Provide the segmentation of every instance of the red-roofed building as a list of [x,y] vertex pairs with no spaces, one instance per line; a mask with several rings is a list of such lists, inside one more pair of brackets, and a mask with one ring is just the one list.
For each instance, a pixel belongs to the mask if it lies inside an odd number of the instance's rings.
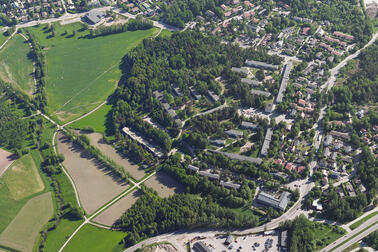
[[309,30],[310,32],[310,27],[304,27],[302,31],[303,36],[304,35],[308,35]]
[[233,0],[233,4],[236,5],[240,3],[240,0]]
[[299,99],[298,102],[298,104],[304,107],[306,105],[306,101],[302,99]]
[[224,17],[230,17],[232,13],[229,11],[224,13]]
[[305,167],[303,166],[298,166],[297,168],[297,172],[300,173],[304,170],[305,170]]
[[275,163],[281,165],[283,162],[283,160],[281,159],[277,159],[276,158]]
[[215,27],[217,28],[213,29],[212,34],[214,35],[218,34],[216,33],[221,31],[221,28],[219,27]]
[[294,164],[290,162],[288,162],[285,167],[285,169],[291,171],[291,170],[295,170],[295,168],[296,168]]
[[220,6],[225,12],[227,10],[227,6],[223,4]]

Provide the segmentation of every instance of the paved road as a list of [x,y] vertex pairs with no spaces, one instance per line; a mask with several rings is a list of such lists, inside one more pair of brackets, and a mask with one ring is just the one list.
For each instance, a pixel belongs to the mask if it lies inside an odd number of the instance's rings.
[[[376,215],[364,223],[360,226],[344,236],[337,240],[333,243],[321,250],[321,252],[326,252],[331,250],[337,246],[341,244],[347,240],[351,237],[353,237],[353,238],[342,245],[333,251],[336,252],[340,252],[342,251],[353,244],[357,242],[363,238],[376,230],[378,230],[378,215]],[[375,225],[367,229],[366,228],[374,224],[375,222]],[[363,231],[361,234],[357,234],[362,231]],[[352,236],[356,235],[355,237]]]
[[361,50],[362,50],[371,45],[372,45],[377,38],[378,36],[378,32],[376,33],[375,33],[370,41],[362,48],[356,51],[355,53],[348,56],[335,67],[334,68],[330,70],[330,76],[327,82],[323,85],[320,88],[321,91],[325,88],[327,87],[327,91],[331,89],[335,83],[337,78],[337,76],[341,68],[345,66],[348,62],[349,61],[355,58],[360,54]]

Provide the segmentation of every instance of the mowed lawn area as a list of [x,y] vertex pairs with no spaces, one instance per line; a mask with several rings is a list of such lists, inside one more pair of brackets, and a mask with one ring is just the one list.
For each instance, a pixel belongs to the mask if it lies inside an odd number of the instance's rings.
[[111,105],[106,104],[94,112],[80,120],[73,123],[68,126],[75,129],[93,128],[95,132],[97,132],[109,135],[107,131],[107,123],[112,123],[111,120],[110,115],[112,107]]
[[14,219],[0,236],[0,244],[23,251],[28,252],[33,250],[33,246],[38,236],[41,229],[47,222],[51,217],[53,213],[53,204],[51,194],[51,192],[47,192],[29,200],[26,204],[17,215]]
[[28,200],[38,193],[42,193],[48,190],[42,182],[45,180],[39,176],[37,166],[41,162],[38,150],[34,150],[29,154],[22,157],[13,164],[3,175],[0,179],[0,234],[1,234],[18,213]]
[[94,38],[88,38],[89,31],[84,29],[82,23],[76,23],[62,26],[56,22],[55,27],[56,34],[55,37],[51,37],[49,32],[46,32],[46,25],[42,25],[28,29],[36,38],[44,48],[47,58],[47,68],[46,89],[48,104],[48,112],[56,117],[60,120],[66,122],[88,112],[104,101],[114,90],[121,76],[119,67],[122,57],[130,50],[135,47],[144,39],[155,35],[159,30],[155,28],[141,31],[127,32]]
[[33,159],[30,154],[23,156],[19,159],[9,168],[8,172],[4,175],[4,179],[5,183],[9,189],[11,195],[15,200],[19,200],[41,191],[45,188],[42,180],[39,174],[38,169]]
[[32,95],[35,89],[35,84],[33,79],[34,69],[33,62],[28,58],[28,54],[30,51],[30,46],[21,35],[17,34],[8,41],[4,48],[0,50],[0,79],[11,84],[16,88],[24,92],[29,95]]
[[108,252],[122,251],[123,246],[118,243],[127,235],[122,232],[115,231],[99,228],[89,224],[87,224],[81,228],[78,232],[62,251],[67,252],[97,252],[110,251]]

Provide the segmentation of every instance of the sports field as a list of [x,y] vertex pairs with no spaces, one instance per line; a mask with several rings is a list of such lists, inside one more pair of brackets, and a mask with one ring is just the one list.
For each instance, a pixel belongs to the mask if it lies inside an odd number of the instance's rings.
[[5,183],[9,189],[11,195],[14,200],[19,200],[44,190],[44,185],[42,180],[38,172],[38,169],[33,159],[30,154],[23,156],[19,159],[9,168],[8,172],[4,175],[4,179]]
[[68,140],[63,134],[58,134],[58,152],[63,154],[66,157],[63,163],[73,180],[77,188],[80,200],[84,209],[88,214],[92,213],[121,192],[127,189],[128,185],[121,181],[120,181],[107,170],[92,157],[81,148]]
[[119,67],[122,57],[131,49],[135,47],[145,38],[150,37],[157,33],[158,29],[154,28],[142,31],[128,32],[89,39],[85,36],[89,35],[89,31],[83,29],[82,23],[75,23],[63,26],[56,23],[55,28],[56,33],[55,37],[51,37],[49,32],[46,32],[45,24],[38,27],[28,28],[35,36],[39,42],[45,49],[47,61],[47,80],[46,90],[48,102],[48,111],[51,115],[55,115],[60,121],[68,121],[77,117],[91,110],[103,102],[114,90],[120,78],[121,74]]
[[20,34],[16,34],[13,38],[9,40],[2,50],[0,50],[0,79],[11,84],[15,87],[23,91],[27,94],[32,95],[35,88],[33,77],[34,68],[33,63],[28,57],[28,53],[30,52],[30,46]]
[[116,231],[112,231],[105,229],[99,228],[89,224],[86,224],[74,237],[67,245],[63,251],[66,252],[93,252],[116,251],[121,251],[122,245],[117,244],[125,237],[125,233]]
[[27,252],[32,251],[35,242],[43,225],[47,223],[47,222],[51,217],[53,213],[53,204],[50,191],[30,199],[17,215],[14,219],[0,236],[0,244],[23,251]]

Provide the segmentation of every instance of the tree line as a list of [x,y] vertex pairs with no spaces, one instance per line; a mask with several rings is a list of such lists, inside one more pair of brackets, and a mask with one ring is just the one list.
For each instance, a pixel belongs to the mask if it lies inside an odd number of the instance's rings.
[[146,19],[140,18],[142,17],[138,15],[136,19],[130,19],[127,23],[123,24],[116,24],[109,26],[100,26],[95,29],[90,29],[90,37],[93,38],[101,36],[105,36],[107,35],[120,33],[128,31],[145,30],[147,30],[153,27],[153,25],[152,21]]
[[45,78],[47,67],[45,63],[45,55],[43,51],[43,49],[34,37],[29,31],[25,31],[25,32],[28,37],[29,41],[32,46],[30,55],[33,60],[35,64],[34,63],[35,68],[34,77],[37,83],[36,87],[35,96],[34,100],[33,101],[37,108],[44,112],[45,111],[45,107],[47,104],[47,99],[46,95],[45,90],[46,83]]
[[131,246],[142,240],[155,235],[176,230],[183,228],[188,229],[203,227],[218,228],[216,227],[229,228],[238,228],[255,226],[257,223],[257,219],[239,215],[227,208],[221,206],[214,202],[211,197],[200,198],[189,194],[176,194],[168,198],[161,199],[157,195],[157,193],[145,187],[142,187],[143,194],[139,200],[114,223],[113,228],[127,232],[123,242],[126,247]]

